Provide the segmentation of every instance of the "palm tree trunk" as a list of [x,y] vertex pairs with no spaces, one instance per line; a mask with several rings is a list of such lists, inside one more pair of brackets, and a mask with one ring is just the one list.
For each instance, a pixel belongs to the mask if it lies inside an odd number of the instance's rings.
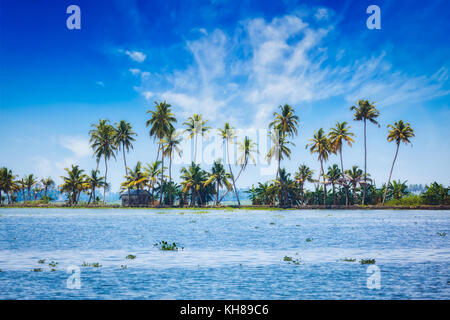
[[396,159],[398,154],[400,143],[397,143],[397,146],[396,151],[392,165],[389,176],[387,185],[386,186],[383,198],[382,205],[384,206],[385,201],[388,188],[389,188],[390,181]]
[[228,139],[226,142],[227,156],[229,168],[233,184],[233,186],[235,193],[236,198],[238,203],[238,207],[240,207],[240,201],[237,192],[235,184],[235,182],[229,159],[229,154]]
[[195,134],[194,141],[194,163],[196,163],[196,159],[197,147],[197,134]]
[[[323,167],[323,161],[321,158],[321,174],[323,178],[324,192],[323,201],[323,205],[326,205],[326,198],[327,194],[326,189],[325,177]],[[320,181],[320,176],[319,179]]]
[[[126,177],[128,174],[128,170],[126,160],[125,151],[125,147],[123,142],[122,141],[122,146],[124,162]],[[129,207],[130,205],[130,201],[131,197],[130,193],[130,189],[131,188],[127,187],[128,195],[128,200],[129,198],[128,205]],[[139,192],[138,193],[139,195]]]
[[363,190],[362,205],[366,204],[365,203],[366,191],[367,171],[367,156],[366,137],[366,119],[364,119],[364,159],[364,181]]
[[104,157],[105,163],[105,182],[104,186],[103,199],[103,206],[105,203],[106,190],[107,182],[107,170],[108,172],[107,161],[106,156]]
[[348,194],[347,183],[345,181],[344,169],[343,164],[342,150],[342,146],[340,146],[339,153],[340,153],[341,171],[342,179],[343,177],[345,196],[345,205],[348,206]]
[[219,204],[219,180],[216,181],[217,186],[216,195],[216,206],[220,205]]
[[162,150],[161,154],[162,160],[161,174],[160,183],[160,201],[159,205],[160,207],[162,206],[163,192],[163,181],[164,165],[164,153]]
[[25,188],[22,188],[23,199],[23,203],[25,203]]

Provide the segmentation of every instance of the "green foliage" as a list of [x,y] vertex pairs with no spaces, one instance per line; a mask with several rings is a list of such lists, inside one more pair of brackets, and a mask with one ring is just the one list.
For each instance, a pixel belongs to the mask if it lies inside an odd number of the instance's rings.
[[386,205],[391,206],[417,206],[425,204],[424,198],[422,196],[418,195],[409,194],[409,195],[403,197],[399,199],[393,199],[386,202]]
[[449,205],[450,203],[450,197],[449,195],[450,189],[449,187],[445,188],[442,184],[438,184],[437,182],[433,182],[430,186],[425,186],[426,190],[422,195],[422,196],[424,200],[425,204],[434,205]]
[[136,258],[136,256],[134,255],[130,254],[126,256],[126,259],[131,259],[131,260]]
[[[160,250],[165,251],[176,251],[180,248],[179,244],[175,243],[175,242],[171,244],[165,241],[161,241],[156,243],[153,245],[159,247]],[[185,247],[181,247],[182,251],[184,248]]]
[[361,259],[360,262],[362,264],[375,264],[376,260],[375,262],[375,259]]

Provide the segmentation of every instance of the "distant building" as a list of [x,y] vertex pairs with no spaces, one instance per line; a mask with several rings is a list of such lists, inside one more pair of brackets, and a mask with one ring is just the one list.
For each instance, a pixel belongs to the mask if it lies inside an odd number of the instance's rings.
[[121,194],[120,198],[122,199],[122,206],[129,207],[145,207],[149,205],[150,204],[151,196],[149,192],[145,190],[130,190],[129,192],[127,191]]

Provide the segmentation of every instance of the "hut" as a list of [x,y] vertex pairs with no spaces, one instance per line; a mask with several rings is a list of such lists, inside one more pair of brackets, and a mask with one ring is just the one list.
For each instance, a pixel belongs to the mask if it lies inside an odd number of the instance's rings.
[[120,197],[122,200],[122,206],[127,207],[145,207],[149,205],[151,198],[151,196],[149,192],[145,190],[130,190],[123,193],[122,193]]

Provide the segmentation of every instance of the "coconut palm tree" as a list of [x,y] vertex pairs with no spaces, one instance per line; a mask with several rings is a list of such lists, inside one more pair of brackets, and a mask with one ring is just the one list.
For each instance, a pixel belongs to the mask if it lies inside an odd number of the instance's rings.
[[19,189],[19,185],[17,181],[15,179],[18,177],[15,175],[13,175],[12,170],[5,168],[7,167],[3,167],[1,168],[0,169],[0,203],[1,205],[3,200],[2,197],[2,193],[1,195],[2,189],[5,193],[9,204],[13,201],[11,201],[10,192],[11,194],[13,193]]
[[365,200],[366,187],[367,181],[367,155],[366,132],[366,124],[367,120],[376,125],[380,127],[379,123],[377,122],[376,118],[378,118],[380,114],[378,110],[376,109],[375,102],[369,102],[369,100],[358,100],[358,106],[353,106],[349,109],[354,112],[354,121],[363,121],[364,127],[364,179],[363,192],[362,203],[364,206]]
[[128,189],[135,189],[135,187],[138,191],[141,189],[143,189],[143,187],[146,183],[148,181],[148,177],[146,173],[141,171],[141,166],[142,166],[140,161],[138,161],[136,165],[133,169],[127,168],[128,173],[125,177],[126,180],[121,184],[122,187]]
[[272,145],[266,157],[269,164],[274,157],[278,160],[277,167],[277,172],[276,179],[278,178],[281,167],[281,162],[286,156],[289,160],[292,152],[287,145],[291,145],[295,146],[295,144],[287,140],[287,134],[279,130],[275,129],[270,132],[270,137],[272,141]]
[[128,174],[125,151],[127,154],[131,148],[133,150],[133,144],[132,144],[135,140],[134,136],[138,135],[132,131],[132,127],[130,123],[124,120],[119,121],[121,122],[115,124],[114,139],[119,151],[123,151],[123,157],[125,170],[125,174]]
[[347,126],[347,122],[345,121],[343,122],[336,122],[335,127],[330,129],[329,136],[330,142],[335,153],[339,152],[341,168],[342,181],[341,181],[344,185],[346,201],[346,205],[348,205],[348,190],[345,181],[344,168],[343,164],[342,149],[344,142],[347,142],[348,146],[352,147],[354,133],[349,132],[350,126]]
[[56,185],[55,184],[54,180],[50,177],[46,177],[48,178],[43,178],[42,177],[41,182],[44,187],[44,197],[47,198],[47,195],[48,189]]
[[230,126],[228,122],[224,124],[224,128],[222,129],[218,129],[219,134],[221,137],[223,141],[223,145],[226,149],[227,158],[228,162],[229,169],[232,181],[233,187],[238,204],[238,207],[240,207],[240,202],[235,183],[235,179],[232,171],[230,159],[229,145],[231,142],[232,144],[235,137],[234,128]]
[[256,165],[255,157],[252,155],[258,153],[257,149],[256,148],[256,143],[255,143],[247,136],[245,136],[243,142],[238,142],[238,147],[240,155],[237,161],[237,164],[239,164],[241,168],[235,180],[237,181],[240,176],[240,175],[246,168],[249,162],[250,161],[251,161]]
[[298,170],[295,174],[294,178],[295,180],[298,184],[300,188],[300,191],[302,202],[304,202],[304,184],[307,182],[314,182],[313,178],[314,170],[311,170],[306,164],[302,164],[298,169]]
[[219,202],[219,192],[221,187],[225,186],[228,190],[232,189],[232,185],[229,180],[231,177],[230,173],[226,173],[226,172],[221,161],[222,160],[216,160],[213,165],[211,174],[210,174],[208,179],[205,181],[204,185],[206,186],[212,183],[216,183],[216,205],[219,205],[220,201],[224,198],[222,197]]
[[290,105],[286,104],[283,106],[279,105],[280,113],[276,112],[273,113],[274,119],[269,125],[269,129],[276,129],[287,135],[292,137],[297,134],[298,130],[297,129],[299,119],[297,115],[294,114],[294,109]]
[[326,194],[327,196],[326,187],[326,178],[324,172],[323,166],[323,162],[327,161],[330,153],[333,150],[330,141],[322,128],[318,129],[320,130],[314,132],[314,135],[312,139],[309,139],[310,143],[305,146],[308,148],[312,154],[316,153],[320,162],[321,167],[319,177],[319,181],[321,176],[323,177],[324,192],[323,199],[323,204],[326,205]]
[[174,154],[178,154],[179,157],[181,157],[182,151],[180,147],[178,146],[182,143],[182,138],[179,132],[175,130],[176,129],[172,127],[169,131],[167,135],[163,140],[163,149],[164,147],[163,155],[168,157],[169,159],[169,182],[172,182],[171,167],[172,169],[172,162]]
[[158,139],[158,144],[157,161],[158,159],[159,153],[161,150],[161,161],[160,190],[160,198],[159,205],[162,206],[163,204],[162,198],[163,196],[164,174],[164,149],[162,151],[163,139],[169,135],[173,127],[173,124],[177,121],[174,115],[171,110],[171,105],[165,102],[155,102],[155,111],[151,110],[146,112],[151,114],[151,117],[146,123],[147,126],[151,126],[150,131],[150,136],[152,136],[156,139]]
[[201,205],[202,205],[202,198],[200,194],[200,190],[204,184],[207,179],[206,173],[200,168],[201,167],[193,162],[187,169],[183,167],[181,170],[181,176],[180,176],[182,180],[181,184],[183,187],[182,191],[185,193],[191,191],[191,206],[195,206],[197,195]]
[[[415,136],[414,132],[409,123],[405,123],[401,120],[393,124],[395,125],[388,125],[388,128],[390,128],[387,138],[388,142],[396,141],[396,151],[390,172],[387,185],[389,187],[390,182],[393,170],[398,153],[400,145],[403,142],[405,145],[411,142],[410,139]],[[386,188],[382,203],[384,206],[386,196],[387,188]]]
[[67,193],[69,201],[69,204],[77,204],[79,198],[79,194],[85,187],[86,180],[86,176],[83,169],[80,169],[78,165],[71,165],[71,169],[67,168],[63,169],[67,172],[67,176],[61,176],[63,183],[60,187],[61,192]]
[[153,205],[154,203],[154,190],[155,190],[158,177],[161,173],[161,161],[154,161],[153,163],[149,164],[148,163],[144,169],[144,171],[147,177],[147,184],[149,188],[149,192],[151,192],[152,202]]
[[37,184],[37,181],[33,174],[28,174],[30,175],[26,176],[24,182],[25,182],[25,186],[27,190],[27,200],[29,201],[31,200],[30,196],[30,192],[33,187]]
[[86,177],[86,181],[87,187],[90,191],[89,200],[88,199],[88,204],[90,204],[92,198],[95,204],[96,198],[96,188],[99,188],[104,187],[105,183],[104,177],[100,176],[99,175],[100,171],[98,170],[91,170],[91,174],[90,175]]
[[107,162],[111,157],[116,158],[117,145],[115,139],[115,130],[113,126],[109,124],[109,120],[101,119],[98,124],[92,124],[93,129],[89,132],[90,138],[91,147],[97,160],[97,165],[101,158],[104,158],[105,167],[105,171],[104,180],[105,180],[103,196],[103,204],[105,203],[107,183],[107,177],[108,167]]
[[353,188],[353,192],[354,204],[356,203],[357,191],[356,189],[358,184],[363,185],[364,185],[367,180],[371,180],[365,176],[369,174],[364,174],[362,170],[356,165],[354,165],[350,170],[346,170],[345,172],[346,176]]
[[337,164],[333,164],[333,166],[329,166],[328,169],[328,173],[327,171],[326,177],[331,184],[332,186],[333,204],[336,204],[335,186],[341,179],[342,173]]
[[206,126],[207,120],[203,120],[202,115],[200,114],[194,114],[188,118],[187,121],[182,124],[188,127],[185,130],[185,132],[189,133],[189,137],[190,139],[194,139],[194,164],[196,161],[197,149],[197,145],[198,135],[200,135],[204,138],[211,128],[208,126]]

